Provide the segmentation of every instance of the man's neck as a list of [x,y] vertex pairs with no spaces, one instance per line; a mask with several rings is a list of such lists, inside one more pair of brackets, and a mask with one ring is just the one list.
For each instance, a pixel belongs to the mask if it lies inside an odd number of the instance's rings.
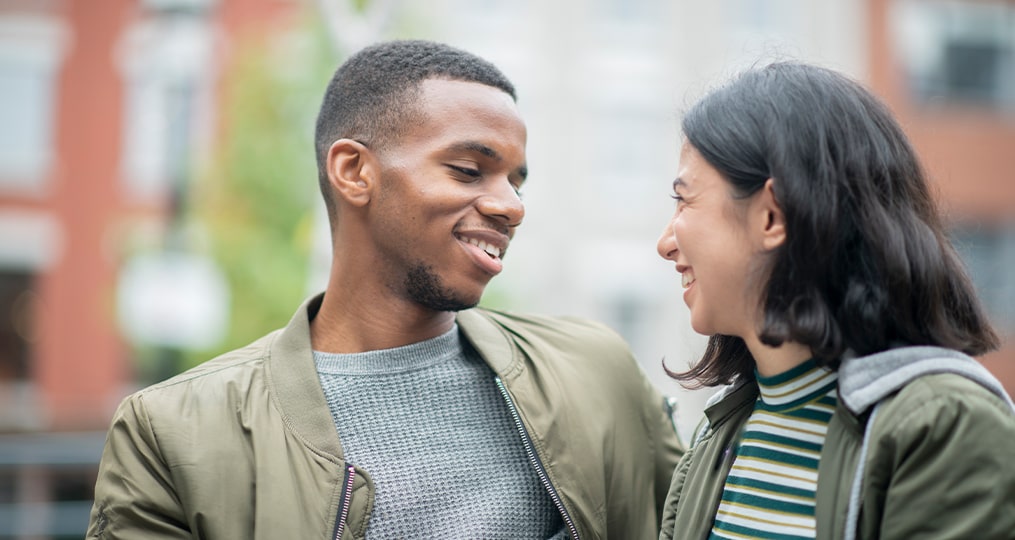
[[393,301],[389,298],[381,301],[372,301],[351,295],[345,296],[329,288],[325,295],[320,309],[311,322],[311,340],[314,351],[335,353],[355,353],[393,348],[415,343],[441,335],[451,329],[455,319],[455,312],[436,312],[405,301]]

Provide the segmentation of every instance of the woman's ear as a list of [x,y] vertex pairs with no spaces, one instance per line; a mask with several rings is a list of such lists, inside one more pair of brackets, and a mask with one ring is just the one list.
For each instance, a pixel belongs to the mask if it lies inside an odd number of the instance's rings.
[[353,206],[364,206],[369,202],[372,190],[377,182],[378,167],[375,158],[366,146],[355,140],[343,138],[334,142],[329,149],[326,159],[326,169],[329,182],[338,196],[347,203]]
[[785,216],[774,193],[774,180],[769,178],[759,193],[759,209],[762,213],[763,225],[761,232],[762,247],[767,251],[773,250],[784,244],[786,236]]

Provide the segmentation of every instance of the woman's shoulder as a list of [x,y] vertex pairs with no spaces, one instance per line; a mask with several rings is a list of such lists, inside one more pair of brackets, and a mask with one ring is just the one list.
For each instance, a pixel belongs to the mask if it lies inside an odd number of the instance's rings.
[[884,431],[898,435],[916,434],[946,437],[968,429],[1015,434],[1015,412],[1005,400],[977,382],[954,373],[937,373],[925,375],[911,381],[885,401],[879,413],[884,426]]

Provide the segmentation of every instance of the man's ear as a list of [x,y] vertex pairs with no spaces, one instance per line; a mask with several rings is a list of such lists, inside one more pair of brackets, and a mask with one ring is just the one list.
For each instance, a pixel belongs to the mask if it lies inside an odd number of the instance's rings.
[[770,177],[758,194],[758,211],[761,212],[762,225],[760,230],[762,246],[767,251],[776,249],[785,242],[786,236],[785,216],[774,193],[774,180]]
[[343,138],[334,142],[329,149],[326,159],[327,174],[329,182],[339,196],[350,205],[357,206],[363,206],[369,202],[372,190],[377,182],[379,170],[374,156],[366,146],[354,140]]

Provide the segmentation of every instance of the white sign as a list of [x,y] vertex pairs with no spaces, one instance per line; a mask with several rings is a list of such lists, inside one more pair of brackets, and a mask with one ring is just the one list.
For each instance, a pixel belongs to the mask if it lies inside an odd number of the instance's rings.
[[220,342],[227,330],[230,298],[228,284],[215,263],[207,257],[184,253],[164,252],[136,256],[129,260],[122,270],[117,288],[117,304],[120,326],[128,338],[135,343],[197,350],[209,348]]

